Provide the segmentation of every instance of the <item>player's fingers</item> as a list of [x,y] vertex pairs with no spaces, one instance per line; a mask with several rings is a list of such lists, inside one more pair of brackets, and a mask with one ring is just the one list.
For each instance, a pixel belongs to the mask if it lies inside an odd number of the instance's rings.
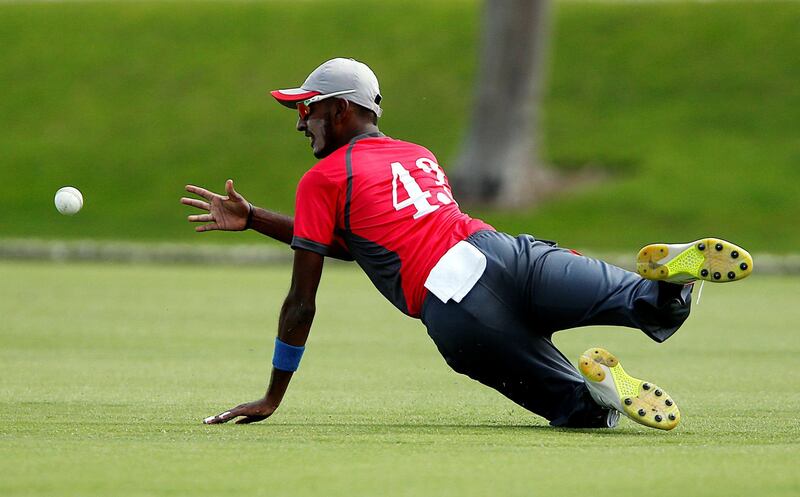
[[236,418],[239,414],[235,414],[235,409],[233,410],[226,411],[215,416],[211,416],[204,419],[203,422],[205,424],[220,424],[225,423],[230,420]]
[[185,189],[189,192],[196,194],[210,201],[215,195],[214,193],[207,190],[203,188],[193,185],[186,185]]
[[182,197],[181,199],[181,203],[187,205],[191,206],[205,210],[210,210],[210,204],[194,198]]
[[220,229],[218,224],[216,223],[213,223],[205,225],[197,226],[195,229],[196,232],[202,232],[209,231],[218,230]]
[[239,419],[234,423],[239,424],[248,424],[261,421],[267,418],[267,416],[246,416]]
[[208,214],[190,215],[187,217],[188,221],[193,222],[207,222],[214,221],[212,214]]
[[241,196],[235,191],[232,179],[228,179],[226,182],[226,191],[229,197],[230,198],[236,200],[240,200]]

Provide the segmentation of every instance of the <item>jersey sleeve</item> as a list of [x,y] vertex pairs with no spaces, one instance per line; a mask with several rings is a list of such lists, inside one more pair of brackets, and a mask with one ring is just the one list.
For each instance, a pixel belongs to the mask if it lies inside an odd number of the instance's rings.
[[331,252],[329,255],[330,257],[344,261],[350,262],[355,261],[353,257],[350,253],[346,243],[340,233],[335,233],[333,241],[331,247]]
[[291,244],[292,249],[303,249],[318,253],[324,256],[330,255],[332,246],[337,242],[335,232],[340,193],[340,189],[328,178],[320,172],[312,168],[301,179],[298,185],[295,202],[294,234]]

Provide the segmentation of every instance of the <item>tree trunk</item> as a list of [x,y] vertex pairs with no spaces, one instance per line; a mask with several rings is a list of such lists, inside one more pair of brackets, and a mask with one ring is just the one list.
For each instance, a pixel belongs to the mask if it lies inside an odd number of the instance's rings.
[[538,108],[548,36],[550,6],[548,0],[487,0],[485,4],[482,49],[476,95],[470,129],[452,176],[456,197],[464,202],[498,206],[517,206],[535,203],[539,192],[548,188],[553,174],[539,162],[536,143]]

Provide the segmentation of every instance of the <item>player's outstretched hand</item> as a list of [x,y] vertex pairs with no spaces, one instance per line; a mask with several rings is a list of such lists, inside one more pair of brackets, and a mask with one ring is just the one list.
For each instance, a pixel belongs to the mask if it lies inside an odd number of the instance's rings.
[[209,223],[195,227],[195,231],[202,232],[215,230],[240,231],[246,228],[247,219],[251,206],[247,200],[234,190],[233,179],[227,179],[225,187],[227,196],[223,196],[194,185],[186,185],[185,190],[206,199],[206,201],[188,197],[181,197],[181,203],[206,211],[208,213],[188,215],[188,221],[193,222]]
[[275,406],[269,406],[264,398],[256,401],[239,405],[229,410],[215,416],[211,416],[203,420],[204,424],[218,424],[225,423],[240,416],[241,418],[236,421],[236,424],[246,424],[261,421],[273,414],[277,407]]

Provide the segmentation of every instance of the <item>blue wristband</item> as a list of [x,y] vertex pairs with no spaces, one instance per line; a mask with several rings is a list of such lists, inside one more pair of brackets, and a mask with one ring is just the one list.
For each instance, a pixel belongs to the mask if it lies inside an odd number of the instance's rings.
[[273,364],[274,368],[285,371],[292,372],[297,370],[305,348],[304,346],[293,346],[285,343],[276,337],[275,342],[275,346],[273,358]]

